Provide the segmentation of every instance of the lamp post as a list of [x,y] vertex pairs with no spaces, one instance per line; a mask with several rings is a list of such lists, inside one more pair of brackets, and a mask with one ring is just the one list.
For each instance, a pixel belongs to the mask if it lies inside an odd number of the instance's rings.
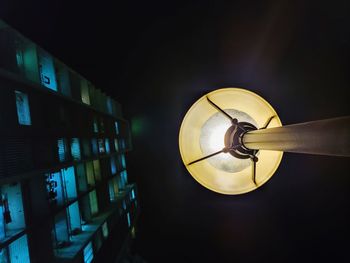
[[278,168],[284,152],[290,152],[344,156],[350,156],[350,116],[309,122],[283,126],[276,112],[270,104],[261,97],[254,93],[243,89],[235,88],[225,88],[208,93],[195,102],[184,117],[179,134],[179,146],[182,159],[187,169],[195,180],[210,190],[225,194],[239,194],[249,192],[259,187],[269,180]]

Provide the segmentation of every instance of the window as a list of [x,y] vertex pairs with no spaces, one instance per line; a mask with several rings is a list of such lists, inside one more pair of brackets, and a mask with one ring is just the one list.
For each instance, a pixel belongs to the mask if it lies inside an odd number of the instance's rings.
[[98,139],[99,154],[100,153],[105,153],[105,147],[104,140],[102,139]]
[[72,166],[73,167],[63,168],[61,171],[63,179],[63,181],[65,189],[66,196],[68,199],[72,199],[77,197],[76,181],[75,176],[74,167]]
[[111,173],[112,175],[116,174],[117,170],[116,165],[116,161],[114,156],[111,156],[110,162],[111,168]]
[[119,149],[123,151],[124,150],[126,149],[125,140],[124,139],[120,139],[119,142]]
[[119,155],[119,158],[122,169],[125,169],[126,167],[125,155],[124,154],[120,154],[122,155]]
[[27,236],[25,235],[24,235],[13,242],[8,246],[8,255],[11,263],[30,263],[30,258],[28,248]]
[[48,88],[52,90],[57,91],[57,85],[55,73],[55,69],[52,57],[47,53],[41,50],[38,53],[39,64],[39,68],[41,84]]
[[107,238],[109,233],[108,232],[108,226],[106,221],[104,224],[103,222],[102,229],[102,233],[104,238]]
[[98,207],[96,191],[94,189],[93,191],[89,193],[89,198],[90,204],[91,214],[94,215],[98,213]]
[[80,160],[81,158],[80,146],[79,139],[77,138],[72,138],[71,141],[71,154],[73,158],[73,160]]
[[107,97],[106,102],[107,110],[109,114],[113,114],[113,103],[111,98]]
[[93,259],[94,255],[93,254],[93,248],[91,240],[86,246],[84,249],[83,253],[84,255],[84,263],[90,263]]
[[95,185],[94,171],[93,162],[91,161],[87,162],[86,163],[86,173],[88,186],[90,186],[90,187]]
[[61,248],[66,247],[69,243],[70,239],[69,238],[69,230],[66,212],[68,209],[62,211],[54,217],[54,227],[52,232],[54,244],[54,248]]
[[98,133],[98,125],[96,117],[94,117],[93,122],[93,129],[94,133]]
[[106,153],[110,153],[110,149],[109,140],[107,137],[105,140],[105,147]]
[[98,148],[97,139],[93,138],[91,141],[92,147],[92,151],[94,155],[97,155],[98,153]]
[[134,200],[135,199],[135,195],[134,188],[131,192],[131,199]]
[[63,192],[63,187],[60,172],[55,172],[57,173],[50,173],[45,175],[46,179],[46,184],[48,196],[49,204],[52,205],[62,205],[64,201]]
[[115,123],[115,129],[116,135],[119,135],[119,125],[117,121]]
[[90,102],[89,89],[87,80],[83,79],[81,81],[81,98],[83,103],[90,105]]
[[68,159],[67,156],[67,142],[65,138],[60,138],[62,139],[58,139],[57,143],[58,151],[59,161],[62,162],[66,161]]
[[95,178],[97,181],[101,181],[101,175],[100,164],[99,160],[94,160],[93,163]]
[[127,216],[128,225],[130,228],[131,224],[130,214],[128,211]]
[[109,188],[110,201],[115,201],[117,197],[118,191],[118,189],[117,178],[115,177],[110,180],[109,180],[108,184]]
[[24,214],[23,207],[21,186],[18,182],[13,184],[7,184],[0,186],[0,211],[2,212],[0,216],[0,239],[11,236],[17,233],[22,230],[25,226]]
[[82,141],[82,145],[84,157],[90,157],[91,155],[91,151],[90,144],[88,139],[83,139]]
[[80,217],[79,206],[78,201],[76,201],[67,208],[67,215],[69,223],[70,228],[70,232],[73,236],[74,235],[78,234],[81,230],[81,224]]
[[31,119],[30,114],[29,103],[27,94],[23,93],[19,91],[15,91],[16,99],[16,103],[17,111],[18,121],[20,125],[31,125]]
[[118,142],[118,141],[115,137],[114,141],[114,145],[116,153],[117,152],[119,151]]

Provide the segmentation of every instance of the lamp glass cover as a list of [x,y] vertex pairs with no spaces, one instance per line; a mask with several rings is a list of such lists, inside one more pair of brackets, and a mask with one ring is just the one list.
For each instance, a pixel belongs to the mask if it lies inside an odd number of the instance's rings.
[[205,187],[213,191],[224,194],[242,194],[256,189],[270,179],[278,167],[284,152],[261,150],[257,153],[258,161],[256,164],[256,185],[252,179],[252,161],[249,159],[239,159],[228,153],[222,153],[204,160],[188,165],[190,162],[224,149],[224,136],[227,130],[231,125],[230,119],[220,112],[208,102],[207,97],[232,117],[237,119],[240,122],[249,122],[258,128],[263,127],[266,122],[271,116],[275,116],[270,123],[268,128],[283,126],[276,112],[268,102],[258,95],[250,91],[239,88],[225,88],[216,90],[205,95],[195,102],[185,115],[180,128],[179,137],[179,147],[182,160],[189,172],[195,180]]

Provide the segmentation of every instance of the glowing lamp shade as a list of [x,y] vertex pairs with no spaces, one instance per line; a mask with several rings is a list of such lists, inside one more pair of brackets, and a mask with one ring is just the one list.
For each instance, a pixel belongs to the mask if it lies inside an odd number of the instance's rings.
[[269,180],[275,172],[279,165],[282,158],[283,152],[262,150],[258,151],[257,156],[259,160],[256,165],[255,183],[252,179],[252,168],[253,162],[249,159],[239,159],[228,153],[223,152],[214,156],[191,164],[195,160],[219,151],[224,148],[224,139],[226,131],[230,128],[231,124],[230,119],[208,102],[208,98],[233,118],[235,118],[240,122],[247,122],[252,124],[258,129],[262,127],[271,116],[275,116],[269,124],[269,128],[282,126],[281,122],[275,111],[270,104],[258,95],[250,91],[238,88],[224,88],[216,90],[205,95],[195,102],[186,114],[182,122],[179,134],[179,147],[182,160],[187,169],[194,179],[206,188],[219,193],[232,195],[245,193],[255,190]]

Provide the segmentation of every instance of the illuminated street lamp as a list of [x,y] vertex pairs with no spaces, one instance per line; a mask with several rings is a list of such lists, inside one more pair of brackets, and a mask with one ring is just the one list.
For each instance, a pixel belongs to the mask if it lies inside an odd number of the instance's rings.
[[284,151],[293,152],[345,156],[350,156],[350,117],[344,117],[283,126],[276,112],[270,104],[261,97],[250,91],[238,88],[226,88],[216,90],[205,95],[195,102],[184,117],[179,134],[179,146],[182,159],[187,169],[196,181],[205,187],[213,191],[225,194],[239,194],[249,192],[259,187],[271,178],[279,166]]

